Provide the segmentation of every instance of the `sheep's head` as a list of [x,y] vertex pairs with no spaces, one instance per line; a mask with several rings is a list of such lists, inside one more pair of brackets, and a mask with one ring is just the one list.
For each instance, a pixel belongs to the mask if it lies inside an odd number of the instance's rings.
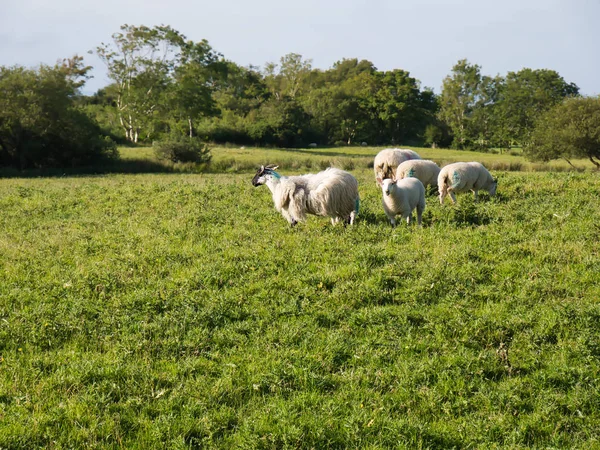
[[278,175],[274,171],[279,167],[276,165],[269,165],[265,166],[261,165],[252,180],[252,184],[256,187],[265,184],[267,181],[269,176],[273,176],[273,174]]
[[491,197],[495,196],[496,193],[498,180],[494,178],[493,181],[493,182],[488,192],[490,192],[489,193]]
[[389,196],[391,192],[395,189],[396,185],[396,181],[395,178],[389,179],[391,178],[387,178],[383,179],[379,177],[378,176],[377,181],[378,185],[381,187],[383,194]]

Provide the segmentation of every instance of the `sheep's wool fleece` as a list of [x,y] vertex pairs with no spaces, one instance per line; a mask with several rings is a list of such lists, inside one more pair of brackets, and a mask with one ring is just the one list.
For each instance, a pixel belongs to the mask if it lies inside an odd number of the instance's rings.
[[337,218],[346,218],[355,210],[358,193],[358,182],[350,173],[335,168],[329,168],[322,172],[300,176],[282,177],[279,195],[279,199],[273,197],[278,208],[286,208],[294,218],[301,221],[305,219],[307,214]]

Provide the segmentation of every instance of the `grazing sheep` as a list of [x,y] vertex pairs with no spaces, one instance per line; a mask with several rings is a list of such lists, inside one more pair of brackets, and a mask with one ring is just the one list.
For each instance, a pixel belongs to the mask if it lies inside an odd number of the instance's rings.
[[256,187],[260,185],[266,184],[272,193],[275,207],[287,220],[292,227],[300,221],[304,221],[307,214],[330,217],[333,225],[343,219],[346,223],[353,224],[358,213],[359,205],[358,183],[355,177],[349,173],[336,168],[329,168],[319,173],[287,177],[274,171],[279,167],[275,165],[261,166],[252,180],[252,184]]
[[361,142],[361,146],[364,147],[366,147],[368,145],[367,142],[363,142],[365,141]]
[[484,189],[492,196],[496,195],[497,181],[481,163],[477,162],[458,162],[443,167],[438,176],[438,184],[440,204],[443,204],[444,198],[449,194],[453,203],[456,203],[455,192],[465,192],[470,190],[474,192],[475,201],[478,201],[478,191]]
[[317,143],[311,143],[307,145],[309,146],[307,147],[311,148],[315,148],[317,147]]
[[377,154],[374,161],[374,167],[375,177],[378,177],[382,179],[391,178],[395,175],[396,168],[403,162],[408,160],[421,159],[421,157],[414,151],[406,149],[401,149],[392,148],[388,149],[384,149]]
[[384,210],[392,226],[396,227],[396,215],[401,215],[403,220],[406,218],[408,224],[411,224],[412,211],[417,208],[417,219],[418,225],[421,225],[422,219],[422,215],[426,205],[425,200],[425,189],[422,183],[416,178],[406,178],[401,180],[377,178],[377,183],[381,186],[382,192],[382,201]]
[[435,162],[428,160],[409,160],[400,164],[396,170],[395,177],[398,180],[405,178],[414,177],[420,180],[426,188],[429,185],[437,186],[438,182],[438,176],[441,169]]

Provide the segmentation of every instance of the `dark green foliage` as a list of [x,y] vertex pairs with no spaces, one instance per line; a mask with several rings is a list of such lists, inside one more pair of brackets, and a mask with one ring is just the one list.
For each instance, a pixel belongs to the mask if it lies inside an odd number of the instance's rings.
[[529,141],[524,148],[524,152],[530,159],[546,161],[554,159],[563,158],[568,160],[572,158],[587,158],[600,169],[600,97],[588,97],[586,98],[571,98],[556,106],[540,117]]
[[194,163],[209,163],[211,159],[210,149],[206,143],[197,138],[192,138],[184,136],[171,136],[170,138],[160,141],[155,141],[153,145],[155,156],[160,160],[166,160],[174,163],[181,162],[185,163],[189,162]]
[[75,58],[75,67],[64,64],[53,67],[43,66],[36,70],[31,70],[20,67],[0,67],[0,165],[11,166],[21,169],[36,167],[71,167],[101,163],[116,157],[117,153],[115,143],[103,134],[98,124],[75,105],[77,90],[80,85],[75,79],[81,76],[78,72],[80,59]]

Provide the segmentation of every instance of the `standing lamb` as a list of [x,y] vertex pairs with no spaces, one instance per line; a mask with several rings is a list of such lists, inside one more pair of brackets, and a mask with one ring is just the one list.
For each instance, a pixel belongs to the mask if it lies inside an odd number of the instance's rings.
[[409,160],[400,164],[396,170],[395,177],[398,180],[405,178],[414,177],[420,180],[426,188],[428,185],[437,186],[439,173],[441,169],[435,162],[428,160]]
[[440,204],[443,204],[445,196],[450,195],[452,203],[456,203],[455,192],[466,192],[470,190],[474,192],[475,201],[478,201],[478,190],[486,190],[492,197],[495,195],[497,187],[497,181],[481,163],[477,162],[458,162],[443,167],[438,176],[438,184]]
[[384,149],[377,154],[374,161],[374,167],[375,177],[383,179],[392,178],[395,174],[396,168],[403,162],[409,160],[421,159],[421,157],[414,151],[407,149],[400,149],[392,148],[390,149]]
[[329,168],[319,173],[287,177],[274,171],[279,167],[275,165],[261,166],[252,180],[252,184],[256,187],[266,184],[272,193],[275,208],[284,216],[293,228],[299,221],[305,221],[307,214],[330,217],[333,225],[341,220],[353,224],[358,213],[360,201],[358,191],[358,183],[355,177],[348,172],[335,168]]
[[425,200],[425,189],[422,183],[416,178],[407,178],[400,180],[377,178],[377,183],[381,186],[382,192],[382,201],[384,210],[392,226],[396,227],[396,215],[401,215],[402,219],[406,219],[408,224],[411,224],[412,211],[417,208],[417,223],[421,226],[422,219],[422,215],[426,205]]

